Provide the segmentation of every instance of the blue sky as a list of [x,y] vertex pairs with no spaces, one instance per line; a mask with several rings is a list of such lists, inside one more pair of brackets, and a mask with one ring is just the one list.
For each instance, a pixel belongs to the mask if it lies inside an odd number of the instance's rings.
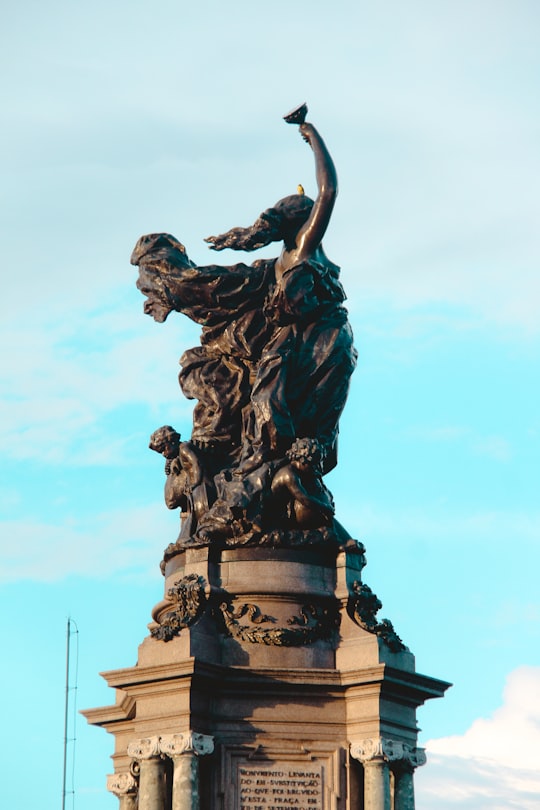
[[[540,10],[535,2],[496,0],[421,2],[277,2],[259,7],[247,2],[187,4],[165,0],[155,7],[138,0],[84,4],[22,0],[4,11],[0,37],[3,285],[1,403],[2,610],[4,723],[2,805],[58,807],[61,795],[66,618],[71,615],[79,625],[78,708],[107,704],[113,699],[97,672],[131,665],[163,586],[158,566],[164,547],[176,536],[177,518],[162,503],[162,463],[146,448],[150,432],[168,422],[188,436],[192,410],[177,386],[178,356],[197,340],[197,329],[180,315],[159,326],[144,315],[129,256],[139,235],[157,230],[174,233],[197,262],[209,261],[203,237],[253,220],[259,212],[301,184],[314,193],[312,153],[280,116],[305,99],[337,162],[341,192],[324,247],[341,268],[360,360],[342,423],[339,467],[328,478],[341,522],[368,547],[365,577],[416,658],[418,671],[455,683],[445,698],[420,709],[421,742],[428,745],[429,764],[417,773],[417,810],[532,810],[539,803],[540,683],[538,568],[540,564],[539,450],[540,438],[539,134]],[[113,739],[79,719],[76,726],[75,801],[76,810],[114,810],[117,800],[104,789]]]

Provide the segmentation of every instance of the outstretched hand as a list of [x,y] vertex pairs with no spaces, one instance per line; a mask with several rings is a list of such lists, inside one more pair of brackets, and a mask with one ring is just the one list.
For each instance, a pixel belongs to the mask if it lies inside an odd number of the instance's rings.
[[227,235],[225,234],[214,236],[210,236],[204,239],[205,242],[209,244],[210,249],[220,251],[227,247]]
[[306,122],[301,124],[299,128],[300,133],[302,137],[305,141],[311,145],[311,136],[313,132],[313,126],[309,123]]
[[[210,249],[220,251],[227,248],[238,249],[238,242],[249,233],[249,229],[239,227],[235,227],[225,233],[215,236],[209,236],[203,241],[209,243]],[[244,245],[244,249],[251,249],[249,248]]]

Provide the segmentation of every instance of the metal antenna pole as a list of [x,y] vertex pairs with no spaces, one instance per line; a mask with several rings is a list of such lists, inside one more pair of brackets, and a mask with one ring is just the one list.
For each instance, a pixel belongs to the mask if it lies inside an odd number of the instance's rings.
[[68,719],[69,697],[69,681],[70,647],[70,619],[68,616],[67,625],[66,648],[66,675],[65,698],[64,736],[63,765],[63,778],[62,801],[62,810],[65,810],[66,790],[67,768],[67,753],[68,731]]

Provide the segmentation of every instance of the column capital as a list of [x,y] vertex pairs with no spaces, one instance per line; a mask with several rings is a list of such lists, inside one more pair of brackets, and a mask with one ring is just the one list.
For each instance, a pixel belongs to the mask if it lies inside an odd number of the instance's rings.
[[169,735],[163,735],[160,739],[160,749],[163,754],[171,757],[180,755],[190,753],[200,756],[211,754],[214,750],[214,737],[190,731],[185,733],[177,733]]
[[156,736],[131,741],[127,747],[128,755],[139,761],[158,757],[162,755],[171,757],[188,753],[192,753],[198,756],[202,756],[213,753],[214,747],[214,741],[213,737],[189,731],[182,733],[176,733],[168,735]]
[[427,759],[426,754],[424,748],[411,748],[408,755],[408,761],[413,768],[420,767],[426,764]]
[[152,737],[144,738],[130,742],[127,747],[127,751],[128,755],[138,760],[144,760],[159,756],[160,755],[159,736],[154,736]]
[[134,794],[137,790],[137,781],[131,773],[127,772],[120,773],[107,775],[107,790],[115,794],[119,798],[128,794]]
[[425,764],[426,760],[425,749],[414,747],[402,742],[380,737],[374,737],[350,743],[350,753],[353,758],[358,760],[363,763],[368,763],[374,761],[399,762],[406,766],[415,768]]

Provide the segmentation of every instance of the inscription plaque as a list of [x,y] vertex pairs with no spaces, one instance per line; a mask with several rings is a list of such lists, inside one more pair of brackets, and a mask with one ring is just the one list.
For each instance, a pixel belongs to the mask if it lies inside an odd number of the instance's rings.
[[299,810],[323,810],[323,770],[321,764],[309,762],[287,762],[279,761],[271,764],[263,763],[259,764],[241,762],[237,767],[237,800],[235,810],[285,810],[290,807]]

